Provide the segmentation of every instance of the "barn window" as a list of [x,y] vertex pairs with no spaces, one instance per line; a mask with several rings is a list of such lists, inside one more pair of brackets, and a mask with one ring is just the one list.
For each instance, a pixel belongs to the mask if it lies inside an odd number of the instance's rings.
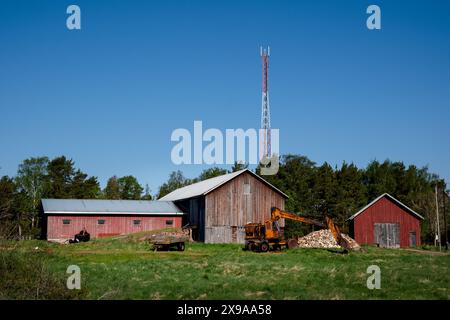
[[133,220],[133,224],[136,225],[140,225],[141,224],[141,220]]
[[243,191],[244,195],[250,195],[251,192],[250,185],[249,183],[244,183]]
[[166,225],[169,226],[173,225],[173,220],[166,220]]
[[105,220],[103,219],[99,219],[97,222],[98,225],[104,225],[105,224]]
[[62,220],[63,225],[69,225],[71,222],[71,220],[67,219],[63,219],[65,220]]

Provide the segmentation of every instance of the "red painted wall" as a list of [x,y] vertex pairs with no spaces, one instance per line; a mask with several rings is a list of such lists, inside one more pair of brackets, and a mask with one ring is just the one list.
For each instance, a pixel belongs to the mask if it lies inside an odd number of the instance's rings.
[[[171,227],[178,228],[182,227],[182,216],[145,216],[141,215],[131,216],[93,216],[53,215],[47,217],[47,239],[66,239],[73,238],[75,234],[79,233],[84,226],[90,234],[91,238],[113,235],[126,234],[167,228]],[[62,221],[67,219],[71,220],[69,225],[64,225]],[[99,225],[97,221],[101,219],[105,220],[105,224]],[[133,220],[141,220],[140,225],[134,225]],[[166,225],[166,220],[173,220],[173,225]]]
[[416,232],[417,245],[421,245],[420,236],[420,220],[414,216],[397,204],[385,196],[357,216],[353,221],[354,237],[357,242],[361,244],[374,244],[374,223],[400,223],[400,247],[409,247],[409,234],[412,230]]

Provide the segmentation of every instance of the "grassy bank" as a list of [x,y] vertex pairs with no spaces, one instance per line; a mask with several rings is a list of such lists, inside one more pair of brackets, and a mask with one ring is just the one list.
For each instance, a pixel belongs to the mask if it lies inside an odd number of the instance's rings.
[[[44,241],[0,242],[0,276],[1,280],[0,289],[3,298],[44,298],[129,299],[450,299],[450,257],[396,250],[369,248],[366,253],[341,254],[319,249],[299,249],[275,253],[260,254],[242,251],[241,245],[220,245],[188,244],[185,252],[152,252],[146,243],[139,242],[137,237],[127,237],[119,239],[104,239],[73,245],[61,245],[48,243]],[[82,292],[66,290],[64,286],[67,278],[66,268],[74,264],[81,268],[82,280]],[[27,290],[31,283],[40,283],[31,269],[35,270],[38,265],[47,284],[58,289],[48,296],[35,294],[35,290]],[[366,288],[367,267],[374,264],[381,268],[381,290],[370,290]],[[4,278],[9,279],[6,285]]]

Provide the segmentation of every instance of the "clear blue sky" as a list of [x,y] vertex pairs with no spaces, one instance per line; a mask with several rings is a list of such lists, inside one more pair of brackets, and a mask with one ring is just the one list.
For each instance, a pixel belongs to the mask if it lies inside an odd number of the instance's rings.
[[[303,154],[320,164],[326,161],[334,165],[347,161],[364,167],[372,159],[389,159],[424,166],[450,181],[450,19],[450,2],[446,1],[220,1],[49,1],[12,0],[0,2],[0,175],[14,175],[20,162],[27,157],[45,155],[52,157],[63,155],[71,157],[82,170],[98,177],[103,187],[111,175],[135,175],[142,184],[148,183],[154,194],[172,170],[181,169],[189,178],[197,175],[205,166],[193,165],[175,166],[170,160],[171,132],[178,127],[192,129],[194,120],[202,120],[206,128],[258,128],[260,124],[261,78],[260,45],[271,45],[270,90],[272,127],[279,128],[281,153]],[[382,31],[371,31],[366,28],[366,7],[371,4],[379,4],[382,11]],[[66,27],[66,7],[71,4],[80,5],[82,13],[82,31],[69,31]]]

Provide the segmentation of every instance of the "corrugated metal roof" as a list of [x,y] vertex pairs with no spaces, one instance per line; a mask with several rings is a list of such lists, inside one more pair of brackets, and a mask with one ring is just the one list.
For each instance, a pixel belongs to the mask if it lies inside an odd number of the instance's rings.
[[227,174],[212,178],[196,183],[177,189],[159,199],[159,200],[170,201],[174,201],[186,199],[202,195],[205,195],[222,185],[243,173],[248,172],[261,181],[288,199],[288,196],[278,189],[259,176],[248,169],[244,169],[242,170]]
[[180,215],[184,213],[171,201],[156,201],[134,200],[111,200],[77,199],[42,199],[43,209],[45,214],[53,214],[57,213],[66,214],[165,214]]
[[384,193],[364,207],[356,213],[347,219],[347,220],[351,220],[353,219],[364,211],[382,198],[384,197],[388,197],[389,198],[405,209],[410,212],[417,217],[422,220],[424,220],[424,217],[419,214],[389,194],[388,193]]

